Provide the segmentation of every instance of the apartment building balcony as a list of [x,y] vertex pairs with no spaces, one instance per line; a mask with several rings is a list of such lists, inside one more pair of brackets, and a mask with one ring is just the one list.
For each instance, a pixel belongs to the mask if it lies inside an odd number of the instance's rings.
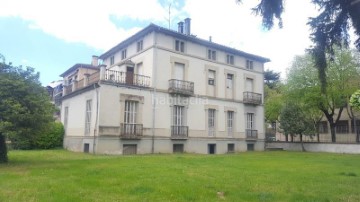
[[180,140],[187,139],[188,137],[188,126],[171,126],[171,139],[176,139]]
[[257,140],[258,135],[258,131],[257,130],[247,129],[245,130],[246,136],[246,140]]
[[121,123],[120,126],[120,138],[123,139],[141,139],[141,138],[143,134],[143,125],[141,124],[137,124]]
[[65,84],[63,88],[63,95],[66,95],[76,91],[82,89],[95,83],[97,83],[101,81],[111,85],[112,84],[116,85],[133,86],[142,88],[146,88],[150,86],[150,83],[151,77],[143,75],[137,74],[132,73],[134,72],[124,72],[112,70],[106,70],[104,66],[99,71],[92,74],[84,75],[85,77],[82,79],[78,81],[73,81],[69,84]]
[[168,92],[172,94],[178,94],[186,96],[190,96],[194,94],[194,82],[184,81],[185,80],[170,79],[169,81],[169,85]]
[[258,93],[248,92],[244,92],[243,95],[243,103],[248,104],[258,105],[262,103],[262,95]]

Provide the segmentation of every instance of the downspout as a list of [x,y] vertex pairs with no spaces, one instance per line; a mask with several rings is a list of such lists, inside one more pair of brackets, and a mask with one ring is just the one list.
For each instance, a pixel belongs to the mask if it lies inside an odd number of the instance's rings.
[[154,40],[153,65],[153,86],[152,105],[152,111],[153,109],[152,118],[152,144],[151,151],[152,155],[154,153],[155,135],[155,124],[156,102],[156,96],[157,90],[156,92],[157,84],[157,79],[156,77],[157,73],[156,69],[157,59],[157,40],[156,31],[154,31]]
[[96,88],[96,83],[93,84],[94,89],[96,92],[96,111],[95,124],[93,138],[93,154],[95,154],[95,152],[96,140],[95,142],[98,126],[99,110],[99,90],[100,89]]

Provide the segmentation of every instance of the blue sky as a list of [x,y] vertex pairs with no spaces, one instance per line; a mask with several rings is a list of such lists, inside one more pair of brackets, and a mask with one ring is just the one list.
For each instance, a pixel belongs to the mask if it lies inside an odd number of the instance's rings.
[[266,64],[266,68],[281,72],[284,79],[287,68],[295,55],[304,53],[304,49],[311,44],[308,38],[309,31],[306,25],[307,18],[314,15],[315,11],[314,7],[308,1],[287,1],[286,10],[284,17],[284,28],[264,31],[261,26],[261,19],[251,14],[250,8],[256,5],[257,1],[245,0],[243,4],[236,4],[234,0],[185,0],[181,1],[167,0],[134,0],[130,1],[120,0],[87,1],[83,0],[54,0],[50,1],[42,0],[23,1],[19,0],[0,0],[0,53],[5,56],[7,62],[11,62],[15,65],[31,66],[40,72],[40,80],[44,86],[52,81],[60,79],[59,75],[76,63],[90,63],[92,55],[100,55],[120,42],[151,23],[157,24],[168,28],[169,17],[168,12],[171,3],[171,29],[176,29],[177,23],[187,17],[192,18],[192,34],[207,40],[211,35],[214,42],[255,54],[270,58],[272,62]]

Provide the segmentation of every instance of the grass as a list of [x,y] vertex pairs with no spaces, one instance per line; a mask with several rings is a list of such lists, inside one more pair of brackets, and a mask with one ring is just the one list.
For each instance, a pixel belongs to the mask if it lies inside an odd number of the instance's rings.
[[92,201],[360,201],[360,155],[353,155],[318,153],[278,152],[254,152],[229,155],[197,155],[193,154],[173,155],[106,156],[100,155],[95,156],[81,153],[76,153],[60,150],[50,151],[10,151],[9,156],[10,163],[0,166],[0,201]]

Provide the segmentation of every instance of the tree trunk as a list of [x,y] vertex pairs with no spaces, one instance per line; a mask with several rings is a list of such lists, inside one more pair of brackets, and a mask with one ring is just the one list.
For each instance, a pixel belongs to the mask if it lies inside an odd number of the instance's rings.
[[304,141],[303,140],[303,137],[301,133],[300,135],[300,142]]
[[317,135],[317,142],[320,142],[320,138],[319,133],[318,131],[316,135]]
[[334,144],[336,141],[336,125],[334,124],[330,124],[331,136],[331,140]]
[[0,134],[0,163],[4,163],[8,162],[7,151],[5,136],[1,133]]
[[291,142],[294,142],[294,138],[293,134],[290,134],[291,140]]
[[288,134],[285,134],[285,141],[288,142]]

